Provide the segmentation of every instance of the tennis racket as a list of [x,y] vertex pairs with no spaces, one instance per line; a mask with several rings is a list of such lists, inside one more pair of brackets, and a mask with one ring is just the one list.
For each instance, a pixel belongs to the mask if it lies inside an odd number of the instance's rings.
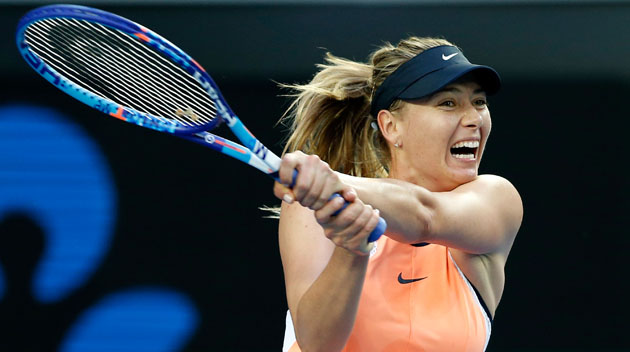
[[[24,59],[34,70],[55,86],[76,99],[112,117],[141,126],[168,133],[196,142],[248,164],[277,180],[281,159],[268,149],[251,134],[225,101],[218,87],[209,75],[195,60],[164,38],[143,26],[117,15],[89,7],[73,5],[49,5],[32,10],[19,20],[16,36],[17,46]],[[231,141],[209,132],[220,125],[224,121],[243,145]],[[381,217],[378,225],[370,235],[368,241],[373,242],[383,234],[387,224]],[[297,169],[292,177],[295,182],[297,175]]]

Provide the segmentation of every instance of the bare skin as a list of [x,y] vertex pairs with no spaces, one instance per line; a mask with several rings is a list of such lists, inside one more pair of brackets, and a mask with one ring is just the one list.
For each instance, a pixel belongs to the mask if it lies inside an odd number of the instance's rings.
[[[479,292],[493,315],[502,295],[504,283],[504,266],[522,219],[523,209],[520,197],[513,185],[503,178],[491,175],[478,175],[478,168],[491,127],[491,121],[484,93],[475,82],[454,83],[428,98],[406,103],[398,111],[381,110],[378,115],[379,128],[389,143],[392,161],[389,179],[358,178],[333,172],[320,158],[297,152],[284,155],[280,173],[281,183],[290,184],[293,168],[300,171],[293,191],[278,183],[274,186],[274,195],[283,200],[279,239],[289,307],[293,320],[299,345],[305,351],[334,351],[342,349],[352,331],[371,247],[367,238],[381,216],[388,221],[387,236],[402,243],[428,242],[448,246],[455,261]],[[339,200],[327,201],[334,192],[339,192],[350,205],[335,217],[331,215],[344,204]],[[471,148],[460,153],[453,153],[451,147],[465,144]]]

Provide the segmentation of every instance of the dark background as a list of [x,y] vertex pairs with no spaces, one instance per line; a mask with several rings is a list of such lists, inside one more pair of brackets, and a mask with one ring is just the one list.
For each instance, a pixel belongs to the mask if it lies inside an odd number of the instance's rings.
[[[525,210],[524,221],[507,264],[505,293],[495,318],[489,351],[575,351],[630,350],[627,334],[630,313],[627,254],[628,248],[628,139],[630,115],[630,3],[623,1],[477,1],[363,3],[353,1],[337,3],[195,3],[182,5],[97,2],[95,6],[122,15],[155,30],[196,58],[212,74],[232,107],[259,138],[278,154],[282,148],[283,128],[274,124],[289,104],[274,82],[303,82],[312,77],[325,52],[363,61],[371,50],[384,41],[396,42],[409,34],[443,36],[461,47],[472,62],[490,64],[501,73],[504,85],[501,92],[490,100],[494,128],[480,171],[501,175],[512,181],[521,193]],[[34,305],[23,313],[0,317],[0,338],[8,350],[19,351],[27,339],[34,350],[54,350],[74,316],[104,294],[135,284],[152,283],[178,288],[194,301],[202,320],[185,350],[281,350],[286,303],[274,220],[266,219],[258,206],[278,204],[271,192],[272,182],[257,171],[197,145],[148,130],[122,125],[72,100],[35,74],[18,55],[14,42],[15,23],[36,4],[0,4],[0,104],[24,103],[50,107],[65,113],[97,142],[110,165],[118,195],[116,219],[112,245],[101,268],[78,290],[57,305]],[[27,242],[19,228],[3,227],[0,257],[19,251],[34,262],[45,244],[40,234]],[[29,325],[29,331],[9,328],[17,324]],[[12,277],[29,274],[25,272],[11,272]],[[0,301],[0,309],[7,310],[7,302]]]

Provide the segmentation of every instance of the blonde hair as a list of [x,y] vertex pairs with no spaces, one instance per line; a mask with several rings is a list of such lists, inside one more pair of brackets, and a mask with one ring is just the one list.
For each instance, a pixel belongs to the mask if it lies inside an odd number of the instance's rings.
[[[294,100],[280,122],[289,125],[290,134],[283,153],[300,150],[307,154],[315,154],[328,163],[332,169],[350,175],[366,177],[387,177],[390,167],[391,160],[389,148],[378,128],[372,127],[376,117],[370,115],[370,105],[374,93],[387,77],[401,65],[425,50],[442,45],[453,45],[444,38],[410,37],[399,42],[397,46],[387,43],[370,54],[368,63],[355,62],[326,53],[325,63],[317,65],[319,70],[309,84],[299,85],[280,85],[293,91]],[[403,104],[398,100],[392,103],[390,110],[394,111]]]

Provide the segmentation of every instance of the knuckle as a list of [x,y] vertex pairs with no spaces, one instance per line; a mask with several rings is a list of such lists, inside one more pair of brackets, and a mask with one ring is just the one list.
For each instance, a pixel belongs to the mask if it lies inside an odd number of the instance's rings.
[[284,154],[281,159],[282,159],[283,162],[290,162],[295,159],[292,153],[286,153],[288,154]]
[[306,157],[309,164],[317,164],[315,163],[319,162],[319,157],[316,155],[309,155]]

